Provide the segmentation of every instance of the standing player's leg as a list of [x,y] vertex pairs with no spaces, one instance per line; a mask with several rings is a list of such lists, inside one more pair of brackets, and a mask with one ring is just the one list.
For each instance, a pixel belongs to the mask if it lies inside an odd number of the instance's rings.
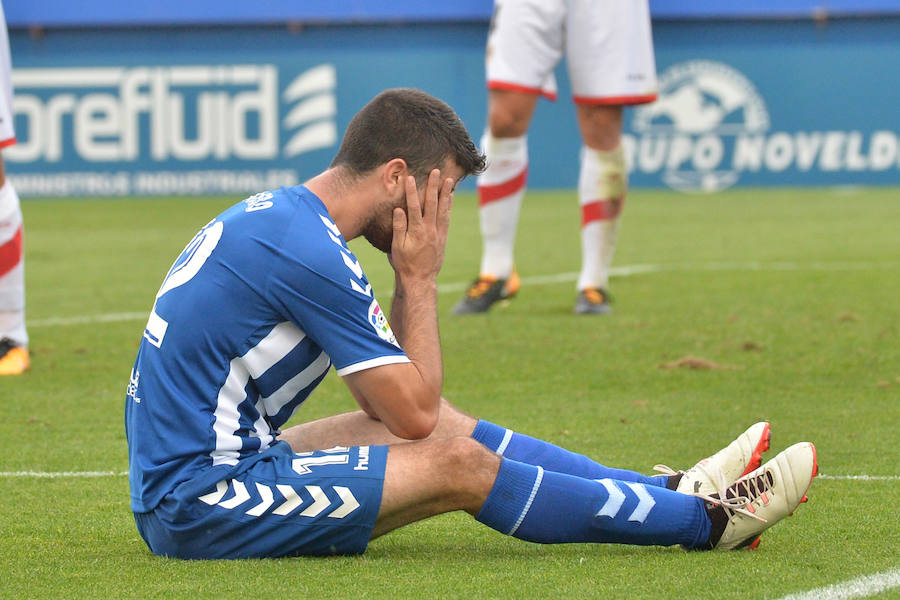
[[2,159],[0,159],[0,375],[13,375],[22,373],[29,368],[28,337],[25,325],[25,295],[24,272],[23,231],[22,215],[18,197],[12,183],[5,178]]
[[582,149],[578,191],[582,218],[581,232],[582,250],[582,266],[577,285],[578,297],[575,310],[580,314],[602,314],[610,311],[608,292],[609,278],[616,242],[620,216],[624,203],[627,190],[627,169],[621,143],[622,117],[623,110],[621,105],[608,106],[578,104],[576,108],[579,127],[584,141]]
[[613,0],[574,0],[567,18],[566,52],[579,126],[583,140],[579,193],[582,216],[582,268],[577,287],[579,293],[575,311],[582,314],[602,314],[609,311],[607,289],[620,215],[627,190],[627,170],[621,144],[623,106],[651,102],[656,99],[657,87],[648,1],[617,2]]
[[[22,216],[17,194],[11,183],[6,179],[3,161],[0,156],[0,375],[13,375],[22,373],[29,368],[28,338],[25,326],[24,265]],[[12,110],[13,92],[11,78],[12,70],[5,17],[0,5],[0,149],[16,143]]]
[[518,290],[519,284],[513,261],[515,237],[521,202],[526,190],[528,163],[527,132],[539,96],[556,99],[556,84],[552,71],[562,56],[563,35],[566,9],[564,0],[496,0],[486,51],[486,72],[489,91],[487,131],[482,139],[482,150],[487,154],[487,169],[478,179],[479,211],[483,250],[479,276],[452,311],[456,314],[483,313],[499,300],[512,297]]
[[537,94],[508,90],[491,90],[489,94],[488,129],[480,142],[487,159],[487,169],[478,177],[479,216],[483,247],[479,276],[453,310],[455,314],[467,314],[487,311],[496,301],[513,297],[519,288],[518,277],[514,269],[514,244],[520,208],[526,189],[528,165],[527,138],[526,133],[537,102]]

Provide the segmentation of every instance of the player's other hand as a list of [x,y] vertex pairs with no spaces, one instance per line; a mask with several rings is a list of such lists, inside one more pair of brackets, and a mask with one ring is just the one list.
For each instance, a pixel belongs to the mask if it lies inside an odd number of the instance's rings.
[[451,178],[441,179],[441,173],[437,168],[430,173],[422,194],[418,191],[414,176],[407,176],[405,186],[407,209],[395,208],[393,214],[393,239],[391,251],[389,255],[391,264],[399,278],[410,282],[418,280],[433,282],[443,263],[450,219],[454,182]]

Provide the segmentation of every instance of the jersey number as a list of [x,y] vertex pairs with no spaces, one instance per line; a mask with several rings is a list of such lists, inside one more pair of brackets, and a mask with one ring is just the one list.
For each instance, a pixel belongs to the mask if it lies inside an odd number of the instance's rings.
[[310,467],[316,466],[349,464],[349,447],[336,446],[329,449],[323,450],[326,455],[313,456],[314,452],[305,452],[295,453],[295,457],[292,461],[292,468],[297,474],[302,475],[308,474],[312,472]]
[[211,221],[189,242],[168,273],[156,296],[156,300],[143,335],[150,343],[158,348],[162,345],[168,326],[168,322],[158,315],[156,305],[160,297],[172,290],[190,281],[199,271],[219,242],[223,229],[223,223],[219,221]]

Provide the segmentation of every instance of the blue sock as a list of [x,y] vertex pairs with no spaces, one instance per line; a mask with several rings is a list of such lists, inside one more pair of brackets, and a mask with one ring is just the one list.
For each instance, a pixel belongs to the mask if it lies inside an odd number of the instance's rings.
[[582,455],[571,452],[553,444],[525,435],[517,433],[484,420],[479,420],[471,437],[501,456],[523,463],[540,466],[547,470],[576,476],[587,479],[613,479],[624,481],[636,482],[658,487],[665,487],[669,476],[648,476],[632,471],[606,467]]
[[594,481],[552,471],[503,458],[493,488],[475,519],[502,533],[533,542],[546,543],[591,542],[666,546],[680,544],[690,549],[708,543],[711,524],[702,499],[653,486],[610,479]]

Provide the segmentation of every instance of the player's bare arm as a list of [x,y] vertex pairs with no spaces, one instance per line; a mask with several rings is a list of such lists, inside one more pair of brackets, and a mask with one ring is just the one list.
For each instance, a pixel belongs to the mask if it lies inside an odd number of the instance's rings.
[[396,277],[395,308],[391,311],[396,330],[409,358],[409,363],[383,366],[349,375],[344,379],[362,408],[370,415],[382,421],[393,434],[405,439],[419,439],[429,436],[437,423],[443,377],[436,308],[437,298],[436,277],[443,263],[454,181],[448,178],[441,181],[441,172],[435,168],[430,174],[421,199],[414,177],[406,176],[405,187],[407,209],[395,208],[393,214],[393,241],[391,251],[391,262]]

